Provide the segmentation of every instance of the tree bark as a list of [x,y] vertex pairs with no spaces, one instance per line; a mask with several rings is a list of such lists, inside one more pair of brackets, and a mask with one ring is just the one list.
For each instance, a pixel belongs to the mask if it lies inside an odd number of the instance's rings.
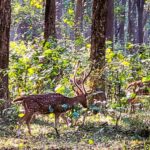
[[[6,72],[8,68],[9,60],[9,38],[11,19],[11,0],[0,0],[0,99],[8,99],[9,94],[8,85],[8,76]],[[4,74],[3,72],[4,70]]]
[[144,8],[145,0],[137,0],[137,4],[138,16],[138,35],[137,40],[138,38],[138,43],[141,44],[143,43],[143,38],[144,34],[143,29],[144,25],[143,27],[143,16]]
[[75,38],[78,38],[80,36],[83,26],[82,27],[83,23],[83,12],[84,6],[83,8],[84,4],[84,0],[76,0],[76,4],[75,17]]
[[90,18],[92,18],[92,9],[91,4],[92,6],[92,1],[90,0],[85,0],[84,3],[84,14],[87,20],[84,20],[83,18],[84,24],[83,22],[84,30],[84,36],[86,39],[90,37],[91,35],[91,27]]
[[123,5],[123,9],[121,15],[119,29],[119,37],[120,43],[124,48],[125,40],[125,9],[126,1],[124,0],[122,0],[121,5],[122,7]]
[[45,22],[44,37],[45,41],[47,41],[49,37],[52,38],[54,38],[55,40],[56,36],[56,30],[55,26],[56,14],[56,5],[55,0],[46,0],[45,16]]
[[105,94],[105,80],[104,76],[101,77],[100,73],[105,64],[105,44],[106,36],[107,20],[108,0],[94,0],[93,3],[93,9],[92,20],[91,37],[91,49],[90,58],[94,65],[94,67],[93,78],[92,76],[90,80],[91,85],[91,89],[94,91],[103,91],[103,94],[99,94],[97,97],[97,99],[101,100],[105,100],[106,98],[104,92]]
[[63,7],[63,5],[62,0],[56,0],[57,4],[56,5],[56,18],[57,26],[56,31],[57,39],[62,39],[61,27],[62,21]]
[[[149,3],[147,10],[144,10],[144,16],[143,14],[144,18],[143,25],[144,26],[148,23],[150,16],[150,5]],[[144,43],[149,44],[149,39],[150,35],[148,34],[150,33],[149,30],[150,32],[149,27],[145,27],[144,35],[143,40]]]
[[137,18],[136,11],[137,10],[136,7],[136,0],[129,0],[128,13],[128,41],[135,44],[136,42],[136,33],[137,27],[136,23],[137,19],[135,18]]
[[109,9],[107,16],[107,25],[106,36],[107,40],[114,42],[113,41],[113,36],[114,28],[113,30],[114,20],[114,0],[108,0],[108,11]]

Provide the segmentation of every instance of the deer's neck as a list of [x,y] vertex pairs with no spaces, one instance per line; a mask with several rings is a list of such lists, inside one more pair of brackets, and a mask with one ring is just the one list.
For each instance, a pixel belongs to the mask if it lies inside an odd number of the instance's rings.
[[74,97],[69,100],[72,106],[76,105],[80,103],[83,97],[81,96],[78,96]]

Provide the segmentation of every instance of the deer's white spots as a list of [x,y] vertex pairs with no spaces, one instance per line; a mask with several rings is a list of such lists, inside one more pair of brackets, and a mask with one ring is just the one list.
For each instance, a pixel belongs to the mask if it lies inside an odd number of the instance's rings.
[[54,112],[54,110],[50,104],[49,106],[49,111],[50,113]]

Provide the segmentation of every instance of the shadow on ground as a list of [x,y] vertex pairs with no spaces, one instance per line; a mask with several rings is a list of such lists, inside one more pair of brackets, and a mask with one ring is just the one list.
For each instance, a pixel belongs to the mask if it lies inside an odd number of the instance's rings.
[[[28,134],[24,134],[26,126],[21,127],[24,132],[23,132],[20,137],[17,137],[16,134],[17,129],[16,128],[16,124],[12,124],[11,122],[4,122],[0,123],[0,137],[1,139],[5,138],[9,140],[9,138],[13,138],[11,142],[16,141],[17,145],[21,141],[26,149],[43,149],[58,150],[85,149],[92,149],[92,147],[103,147],[112,148],[110,147],[114,145],[120,147],[121,147],[122,143],[126,143],[128,147],[126,148],[130,147],[130,141],[140,141],[142,144],[142,146],[139,148],[142,149],[144,145],[143,146],[143,141],[148,141],[148,137],[146,138],[141,136],[140,133],[137,128],[130,128],[134,125],[137,127],[142,127],[145,125],[140,119],[139,121],[135,118],[129,118],[124,120],[125,124],[127,124],[128,128],[126,127],[120,126],[116,129],[117,128],[113,125],[106,122],[104,123],[96,121],[87,120],[84,126],[68,127],[63,126],[65,125],[61,125],[58,129],[60,134],[60,138],[57,138],[55,131],[53,127],[53,123],[51,119],[50,121],[42,119],[36,119],[31,125],[32,130],[33,128],[33,136],[29,136]],[[10,144],[8,149],[15,149],[16,147],[12,148]],[[0,149],[6,149],[5,145],[4,147],[0,147]]]

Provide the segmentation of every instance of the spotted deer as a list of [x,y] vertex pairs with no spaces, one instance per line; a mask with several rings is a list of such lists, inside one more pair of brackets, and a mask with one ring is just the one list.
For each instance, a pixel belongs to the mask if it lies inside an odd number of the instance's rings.
[[57,126],[59,119],[60,115],[61,115],[72,109],[75,105],[80,104],[85,108],[87,108],[87,93],[85,89],[84,84],[86,80],[90,74],[92,70],[92,66],[90,69],[90,70],[87,75],[85,75],[82,81],[82,88],[77,84],[76,79],[77,70],[79,66],[79,62],[78,62],[75,69],[74,76],[74,80],[73,80],[75,85],[79,90],[80,91],[77,96],[70,98],[65,96],[61,94],[55,93],[43,94],[39,95],[35,95],[23,96],[13,101],[16,102],[20,102],[23,106],[25,111],[24,115],[19,122],[19,129],[21,125],[24,121],[27,125],[29,134],[31,135],[30,123],[32,119],[33,115],[37,114],[35,113],[45,114],[54,113],[55,115],[55,125],[54,127],[57,135],[59,136],[58,129],[57,131]]
[[135,81],[130,83],[129,84],[127,88],[127,94],[133,93],[133,97],[128,98],[127,100],[130,105],[130,109],[129,112],[135,112],[136,106],[140,106],[139,107],[141,110],[142,108],[141,98],[137,96],[144,95],[148,95],[146,96],[150,95],[150,93],[148,89],[149,87],[150,89],[150,81],[145,81],[145,82],[141,80],[137,80],[139,81]]

